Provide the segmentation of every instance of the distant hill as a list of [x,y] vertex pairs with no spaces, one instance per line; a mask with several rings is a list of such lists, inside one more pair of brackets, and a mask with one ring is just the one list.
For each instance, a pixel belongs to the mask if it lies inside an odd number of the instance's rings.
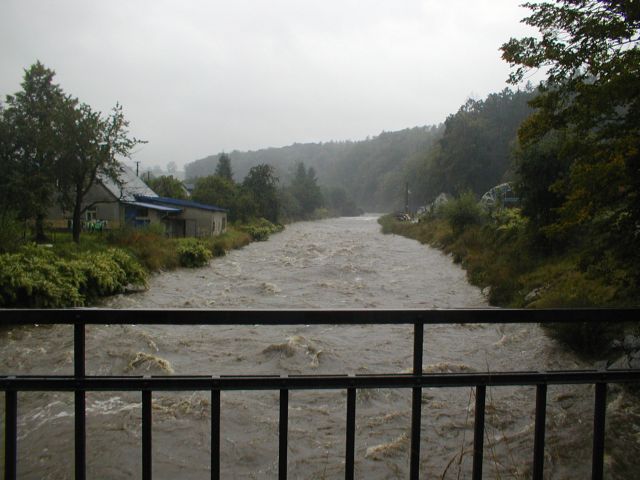
[[[412,175],[412,171],[419,167],[420,159],[435,144],[442,134],[443,126],[426,126],[412,128],[394,132],[384,132],[375,137],[360,141],[335,142],[296,144],[279,148],[270,148],[246,152],[234,151],[229,154],[235,181],[241,181],[252,166],[265,163],[273,166],[282,183],[288,184],[298,162],[315,169],[320,185],[327,187],[342,187],[349,191],[358,206],[370,211],[374,210],[385,211],[402,207],[405,179]],[[191,179],[214,174],[219,155],[212,155],[185,165],[186,178]]]
[[[528,104],[535,94],[533,89],[514,91],[508,89],[488,95],[484,100],[469,100],[455,113],[448,116],[443,125],[411,128],[393,132],[384,132],[377,136],[360,141],[295,144],[280,148],[271,148],[247,152],[234,151],[229,154],[236,181],[241,181],[252,166],[265,163],[272,165],[282,184],[288,184],[297,164],[301,162],[315,170],[320,185],[327,187],[342,187],[349,193],[358,206],[366,210],[383,212],[402,209],[404,205],[405,183],[409,183],[411,208],[433,201],[441,192],[457,195],[470,190],[479,197],[490,188],[516,176],[511,152],[517,144],[517,131],[522,121],[530,115],[531,109]],[[186,177],[190,179],[213,174],[217,165],[218,155],[213,155],[185,165]]]

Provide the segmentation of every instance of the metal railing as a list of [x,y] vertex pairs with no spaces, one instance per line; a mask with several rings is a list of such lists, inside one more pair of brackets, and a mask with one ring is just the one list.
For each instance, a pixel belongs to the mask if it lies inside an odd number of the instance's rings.
[[[638,311],[621,309],[561,310],[459,309],[451,310],[172,310],[118,310],[96,309],[46,310],[0,310],[0,325],[66,324],[74,326],[74,374],[67,376],[0,376],[0,390],[5,391],[4,475],[7,480],[17,478],[17,391],[69,391],[75,394],[75,479],[84,479],[86,475],[86,391],[140,391],[142,398],[142,476],[144,480],[152,478],[152,391],[209,391],[211,395],[211,479],[220,479],[220,392],[234,390],[276,390],[280,392],[278,474],[280,479],[287,478],[288,403],[290,390],[342,389],[347,391],[345,458],[345,479],[354,479],[356,399],[358,389],[377,388],[412,389],[412,404],[409,478],[420,479],[420,456],[422,387],[475,387],[475,408],[472,479],[482,478],[486,387],[491,386],[536,386],[534,445],[532,456],[532,478],[543,479],[547,386],[561,384],[595,384],[593,430],[592,479],[603,479],[603,469],[607,383],[640,382],[640,370],[602,370],[424,374],[422,369],[424,332],[425,325],[444,324],[623,322],[638,321]],[[133,324],[158,325],[303,325],[404,324],[413,326],[413,369],[411,374],[248,376],[174,376],[140,377],[86,376],[85,371],[85,326],[93,324]]]

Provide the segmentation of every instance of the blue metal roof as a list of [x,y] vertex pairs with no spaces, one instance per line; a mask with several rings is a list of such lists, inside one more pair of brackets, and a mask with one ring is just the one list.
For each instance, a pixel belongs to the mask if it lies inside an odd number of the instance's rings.
[[142,201],[150,203],[159,204],[171,205],[181,207],[188,207],[202,209],[210,211],[223,212],[229,211],[226,209],[211,205],[204,204],[187,200],[176,199],[168,197],[154,197],[136,196],[136,199]]
[[182,211],[181,209],[177,208],[168,207],[163,205],[154,204],[145,202],[133,201],[129,201],[127,202],[121,202],[125,204],[125,205],[129,205],[141,208],[146,208],[154,210],[167,212],[172,213],[178,213]]

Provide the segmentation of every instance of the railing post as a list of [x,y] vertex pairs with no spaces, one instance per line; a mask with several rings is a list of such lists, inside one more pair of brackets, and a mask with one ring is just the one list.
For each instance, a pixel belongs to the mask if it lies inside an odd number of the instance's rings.
[[605,431],[606,405],[607,383],[595,383],[595,390],[594,420],[593,441],[592,464],[592,480],[602,480],[604,467],[604,453]]
[[546,416],[546,408],[547,388],[547,384],[538,384],[536,388],[536,405],[535,422],[534,445],[532,480],[543,480],[544,462],[545,432]]
[[5,480],[15,480],[17,477],[17,392],[14,390],[7,390],[5,393],[5,449],[4,453],[5,457],[4,474]]
[[356,408],[356,388],[347,388],[347,408],[346,431],[346,442],[345,465],[345,480],[354,480],[355,447],[355,430]]
[[[76,390],[74,394],[75,443],[75,480],[83,480],[86,478],[86,393],[82,390]],[[78,321],[74,325],[74,378],[79,379],[84,378],[86,373],[85,344],[85,324]]]
[[[420,452],[421,420],[422,389],[418,387],[412,388],[412,407],[411,430],[410,474],[410,480],[418,480],[420,477]],[[413,375],[417,376],[422,375],[424,327],[422,321],[415,321],[414,326],[413,366]]]
[[279,451],[278,476],[279,480],[286,480],[287,476],[288,425],[288,389],[281,389],[280,392],[279,429]]
[[211,480],[220,480],[220,399],[220,389],[215,389],[211,391]]
[[485,417],[486,385],[477,385],[475,392],[475,411],[474,434],[473,466],[472,475],[473,480],[482,480],[483,455],[484,425]]
[[151,390],[143,390],[142,393],[142,480],[152,480],[152,401]]

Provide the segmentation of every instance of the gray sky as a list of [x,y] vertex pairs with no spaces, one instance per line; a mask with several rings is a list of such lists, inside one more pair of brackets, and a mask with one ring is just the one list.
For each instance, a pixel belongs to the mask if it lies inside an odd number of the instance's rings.
[[528,12],[519,6],[522,0],[245,0],[173,1],[1,0],[0,5],[0,97],[18,90],[24,69],[38,59],[57,72],[56,80],[65,91],[105,113],[118,101],[122,104],[134,135],[148,141],[134,156],[146,168],[174,161],[179,165],[220,151],[249,150],[295,143],[361,139],[387,131],[441,122],[469,97],[480,98],[505,87],[509,69],[497,49],[510,38],[534,34],[519,22]]

